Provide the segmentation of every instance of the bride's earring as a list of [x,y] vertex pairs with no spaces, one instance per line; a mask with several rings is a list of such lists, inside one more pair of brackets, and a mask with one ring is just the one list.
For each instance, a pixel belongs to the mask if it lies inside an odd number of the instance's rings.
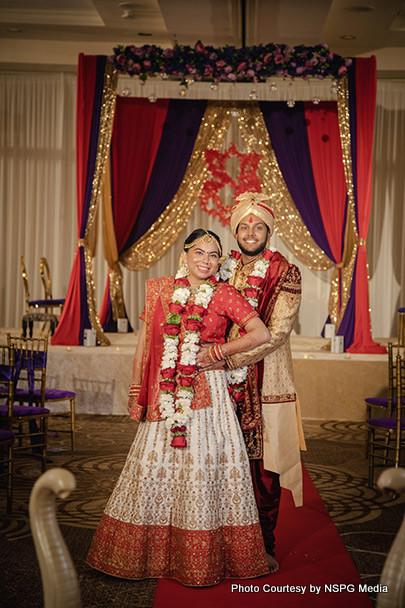
[[183,262],[179,269],[183,277],[187,277],[189,274],[189,268],[187,262]]

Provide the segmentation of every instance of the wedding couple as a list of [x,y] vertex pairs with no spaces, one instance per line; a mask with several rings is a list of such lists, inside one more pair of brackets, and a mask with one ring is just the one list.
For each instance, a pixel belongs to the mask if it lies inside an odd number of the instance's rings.
[[289,339],[300,306],[301,280],[299,270],[278,253],[270,250],[269,242],[274,226],[274,216],[264,195],[248,191],[238,197],[231,218],[231,230],[241,249],[223,262],[220,239],[213,232],[199,229],[190,234],[184,244],[181,266],[176,276],[147,280],[146,304],[141,318],[144,322],[135,354],[128,406],[131,417],[141,421],[123,470],[105,509],[87,558],[88,565],[108,574],[126,579],[173,578],[189,586],[211,586],[226,578],[254,578],[279,569],[274,554],[274,530],[277,520],[281,486],[291,490],[297,507],[302,504],[302,483],[299,448],[303,446],[299,409],[294,387]]

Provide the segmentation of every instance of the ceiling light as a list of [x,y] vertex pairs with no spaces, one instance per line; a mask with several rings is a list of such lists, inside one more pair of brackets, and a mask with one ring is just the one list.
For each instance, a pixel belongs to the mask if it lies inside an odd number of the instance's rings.
[[156,96],[152,93],[153,94],[149,95],[148,99],[150,103],[155,103],[157,100]]
[[288,108],[293,108],[295,105],[295,101],[291,99],[290,99],[286,101]]
[[352,40],[356,39],[356,36],[350,34],[346,34],[339,37],[343,40]]
[[151,36],[152,36],[152,33],[146,32],[138,32],[137,35],[140,36],[146,37]]
[[22,31],[22,29],[15,27],[10,27],[6,28],[6,31],[12,33],[21,33]]

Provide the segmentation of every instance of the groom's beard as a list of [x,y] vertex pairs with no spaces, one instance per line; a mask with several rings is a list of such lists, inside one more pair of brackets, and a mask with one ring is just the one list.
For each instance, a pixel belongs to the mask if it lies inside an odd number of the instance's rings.
[[240,242],[238,238],[237,241],[239,247],[243,254],[244,254],[249,257],[255,257],[257,256],[265,250],[267,243],[267,241],[266,241],[258,246],[255,250],[247,250]]

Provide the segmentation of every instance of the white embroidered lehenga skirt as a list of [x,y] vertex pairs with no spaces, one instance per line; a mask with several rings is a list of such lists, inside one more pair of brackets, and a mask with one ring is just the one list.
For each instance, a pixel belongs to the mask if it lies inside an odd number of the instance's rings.
[[250,578],[260,576],[268,572],[265,553],[243,437],[227,389],[225,374],[222,370],[206,373],[212,399],[210,406],[192,412],[188,427],[186,449],[170,447],[170,432],[164,422],[141,422],[120,477],[108,502],[86,560],[89,565],[107,574],[127,579],[158,578],[174,578],[186,585],[212,585],[227,577]]

